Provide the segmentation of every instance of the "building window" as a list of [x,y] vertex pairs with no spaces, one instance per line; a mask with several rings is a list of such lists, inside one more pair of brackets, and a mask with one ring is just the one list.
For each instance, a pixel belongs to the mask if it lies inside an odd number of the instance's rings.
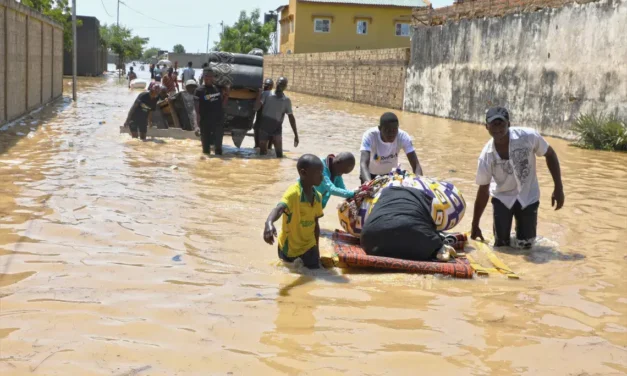
[[314,21],[314,31],[320,33],[328,33],[330,32],[330,28],[331,20],[329,19],[324,19],[316,18]]
[[409,37],[410,35],[410,24],[408,23],[396,23],[395,34],[396,36]]
[[366,35],[368,30],[368,21],[364,20],[358,20],[357,23],[357,34],[360,35]]

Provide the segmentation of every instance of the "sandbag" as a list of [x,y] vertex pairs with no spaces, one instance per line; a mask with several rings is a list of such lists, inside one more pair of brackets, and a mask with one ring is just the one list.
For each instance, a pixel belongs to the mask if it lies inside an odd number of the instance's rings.
[[404,171],[397,170],[388,176],[381,176],[363,185],[360,192],[353,199],[348,199],[339,206],[338,215],[341,226],[344,230],[354,236],[360,236],[362,227],[373,207],[377,201],[382,189],[388,186],[405,186],[424,191],[432,200],[430,213],[438,231],[447,231],[455,227],[462,219],[465,213],[466,204],[462,194],[454,185],[450,183],[408,173]]

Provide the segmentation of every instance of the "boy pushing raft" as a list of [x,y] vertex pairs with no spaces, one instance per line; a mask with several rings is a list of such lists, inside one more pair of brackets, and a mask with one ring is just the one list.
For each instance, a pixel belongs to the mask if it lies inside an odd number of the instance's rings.
[[298,182],[290,186],[284,194],[281,200],[271,212],[266,220],[264,234],[264,241],[270,245],[274,245],[274,238],[277,234],[274,224],[279,218],[283,218],[281,231],[278,236],[278,257],[287,262],[293,262],[297,259],[301,259],[305,267],[312,269],[318,269],[320,256],[319,247],[319,241],[320,229],[318,221],[323,215],[322,196],[314,187],[320,185],[323,179],[323,164],[321,159],[311,154],[305,154],[298,159],[297,168],[300,178]]

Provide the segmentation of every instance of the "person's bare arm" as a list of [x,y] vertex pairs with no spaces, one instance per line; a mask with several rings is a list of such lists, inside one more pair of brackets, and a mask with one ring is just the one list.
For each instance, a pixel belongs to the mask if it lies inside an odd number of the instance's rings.
[[257,112],[261,107],[261,97],[262,99],[263,88],[260,88],[257,94],[257,96],[254,107],[254,111]]
[[267,218],[265,223],[264,236],[264,241],[271,245],[274,243],[274,238],[278,235],[274,224],[281,216],[284,212],[284,207],[281,203],[272,210]]
[[561,209],[564,205],[565,197],[563,190],[563,186],[561,178],[561,171],[558,157],[553,148],[550,145],[545,155],[546,163],[548,168],[552,176],[554,183],[554,190],[552,196],[552,205],[557,210]]
[[199,102],[196,98],[194,101],[196,116],[196,127],[195,132],[197,133],[197,137],[199,135],[200,125],[200,117]]
[[319,218],[316,218],[315,221],[315,231],[316,245],[319,247],[320,228],[319,223]]
[[230,86],[226,86],[223,90],[222,92],[223,100],[222,104],[223,108],[226,108],[228,104],[230,93]]
[[296,120],[293,114],[288,114],[288,118],[290,123],[290,125],[294,133],[294,147],[297,147],[299,143],[299,138],[296,124]]
[[481,217],[486,207],[489,200],[489,184],[479,186],[475,202],[473,215],[471,235],[471,239],[476,240],[474,239],[480,238],[483,242],[484,240],[482,233],[479,226]]
[[423,172],[416,153],[415,151],[411,151],[413,152],[407,154],[407,157],[412,168],[412,171],[417,175],[422,176]]
[[361,151],[360,162],[360,177],[362,184],[370,180],[371,176],[369,169],[370,156],[370,152],[368,151]]

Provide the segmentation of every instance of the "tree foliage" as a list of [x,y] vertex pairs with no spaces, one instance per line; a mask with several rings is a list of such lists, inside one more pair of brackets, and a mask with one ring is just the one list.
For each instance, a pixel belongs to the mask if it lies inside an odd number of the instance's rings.
[[[62,25],[64,36],[64,48],[68,51],[72,49],[72,45],[73,41],[72,34],[71,8],[69,4],[69,0],[22,0],[21,3],[50,18]],[[77,28],[83,25],[81,21],[77,19]]]
[[145,60],[149,60],[157,57],[160,48],[155,47],[151,47],[147,49],[146,49],[143,54],[143,59]]
[[150,39],[132,35],[132,30],[123,26],[109,25],[109,26],[105,24],[100,27],[101,43],[107,48],[119,56],[122,63],[132,60],[141,59],[144,46]]
[[255,48],[263,49],[264,53],[268,51],[272,43],[269,35],[274,32],[274,22],[263,24],[260,22],[261,14],[259,9],[255,9],[248,15],[246,11],[241,11],[238,21],[232,26],[225,26],[224,31],[220,33],[220,39],[215,45],[215,49],[221,51],[237,53],[247,53]]
[[184,53],[186,52],[184,46],[181,44],[176,44],[173,48],[173,52],[176,53]]

